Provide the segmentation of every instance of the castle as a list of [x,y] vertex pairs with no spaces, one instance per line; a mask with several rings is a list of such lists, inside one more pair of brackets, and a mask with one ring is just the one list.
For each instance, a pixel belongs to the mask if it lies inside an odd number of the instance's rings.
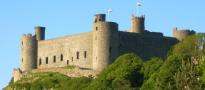
[[42,69],[51,68],[64,67],[68,65],[74,65],[79,67],[86,68],[91,70],[100,72],[101,71],[115,60],[119,56],[126,53],[135,53],[146,61],[152,57],[156,57],[165,58],[168,52],[173,45],[184,39],[190,35],[194,34],[196,32],[189,30],[177,30],[177,28],[173,28],[173,37],[165,37],[162,33],[156,32],[150,32],[145,29],[145,16],[141,16],[139,17],[132,15],[131,20],[132,25],[130,29],[126,31],[119,31],[117,23],[113,22],[106,21],[106,14],[97,14],[94,18],[93,26],[93,30],[90,32],[83,33],[75,35],[71,35],[52,39],[45,40],[45,27],[39,26],[35,27],[35,35],[29,34],[23,35],[20,42],[21,42],[20,69],[14,69],[13,74],[13,78],[14,82],[21,78],[22,74],[27,73],[35,69]]

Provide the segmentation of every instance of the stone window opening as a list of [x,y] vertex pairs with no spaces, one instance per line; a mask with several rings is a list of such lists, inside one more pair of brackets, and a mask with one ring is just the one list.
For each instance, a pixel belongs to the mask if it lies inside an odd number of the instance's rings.
[[76,52],[77,59],[79,59],[79,52]]
[[23,45],[23,40],[22,42],[22,47]]
[[56,60],[56,56],[53,57],[53,61],[55,64]]
[[69,60],[67,60],[67,66],[69,64]]
[[73,61],[73,56],[72,58],[72,63]]
[[39,65],[41,65],[41,57],[39,60]]
[[84,51],[84,58],[87,58],[87,51]]
[[61,54],[60,59],[62,62],[63,60],[63,54]]
[[22,64],[23,62],[23,57],[22,59]]
[[46,57],[46,64],[48,64],[48,57]]
[[96,27],[96,31],[98,31],[98,27]]
[[111,53],[112,49],[112,47],[109,47],[109,53]]

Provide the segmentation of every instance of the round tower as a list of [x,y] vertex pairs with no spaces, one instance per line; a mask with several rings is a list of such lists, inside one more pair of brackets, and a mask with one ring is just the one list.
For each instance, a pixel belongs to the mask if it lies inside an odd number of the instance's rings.
[[145,30],[145,23],[144,25],[145,21],[145,16],[141,16],[139,17],[132,15],[132,19],[131,22],[132,20],[131,32],[139,33],[143,33]]
[[20,61],[21,67],[20,66],[21,71],[26,72],[31,71],[31,70],[36,68],[37,64],[36,60],[37,56],[37,44],[36,37],[31,35],[32,34],[26,34],[28,35],[23,35],[21,41],[21,54],[20,59],[21,57]]
[[195,31],[191,30],[193,31],[187,29],[183,30],[179,30],[175,27],[173,30],[173,38],[174,36],[177,40],[181,41],[188,37],[189,36],[195,34]]
[[36,38],[38,41],[43,40],[45,40],[45,27],[40,26],[36,26],[35,29]]
[[97,71],[101,71],[102,70],[114,61],[118,55],[118,48],[119,44],[118,39],[118,24],[114,22],[106,22],[105,18],[105,14],[98,14],[95,16],[95,20],[93,26],[93,69]]

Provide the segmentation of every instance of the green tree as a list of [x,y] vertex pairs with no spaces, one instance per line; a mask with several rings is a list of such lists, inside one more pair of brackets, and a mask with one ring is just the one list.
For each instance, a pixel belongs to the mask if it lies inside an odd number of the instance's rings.
[[[140,87],[142,85],[143,79],[143,73],[142,75],[141,70],[143,65],[143,61],[139,57],[134,54],[126,54],[121,56],[116,60],[116,61],[103,71],[102,72],[91,84],[88,88],[89,89],[95,90],[98,89],[104,90],[111,89],[124,89],[124,90],[128,89],[128,90],[135,87]],[[122,87],[124,87],[125,88],[120,88]]]

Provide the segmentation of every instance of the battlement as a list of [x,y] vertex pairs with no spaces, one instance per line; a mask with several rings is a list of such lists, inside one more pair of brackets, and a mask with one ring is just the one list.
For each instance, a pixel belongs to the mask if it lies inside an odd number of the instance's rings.
[[139,20],[145,20],[145,15],[137,16],[132,15],[132,19]]
[[23,33],[22,38],[32,38],[33,37],[31,33],[27,33],[29,34],[24,34]]
[[191,35],[195,34],[195,31],[187,29],[183,29],[179,30],[175,27],[173,30],[173,37],[174,37],[180,41],[184,40],[186,38]]
[[94,21],[94,23],[99,22],[105,22],[106,20],[106,14],[96,14],[94,18],[95,18]]

